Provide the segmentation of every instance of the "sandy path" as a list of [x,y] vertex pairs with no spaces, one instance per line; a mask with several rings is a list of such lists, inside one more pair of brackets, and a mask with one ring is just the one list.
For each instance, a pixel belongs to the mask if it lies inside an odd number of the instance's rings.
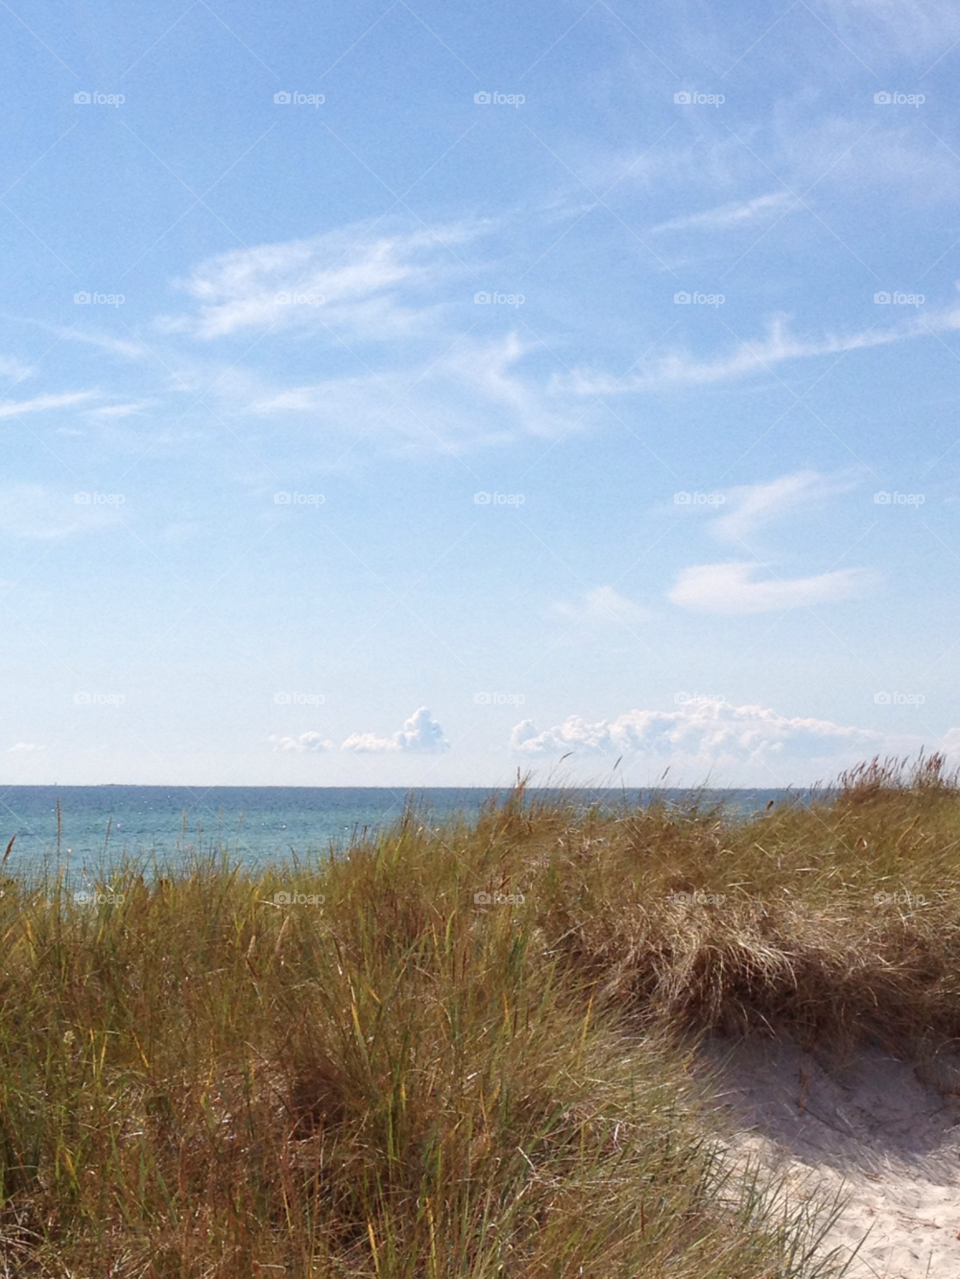
[[846,1261],[858,1244],[862,1244],[848,1271],[849,1279],[960,1279],[960,1098],[944,1090],[954,1082],[945,1073],[915,1068],[878,1049],[863,1050],[844,1064],[823,1055],[801,1052],[790,1041],[756,1039],[733,1048],[716,1039],[707,1046],[707,1059],[720,1069],[722,1105],[735,1130],[728,1145],[738,1163],[750,1156],[775,1172],[786,1173],[793,1196],[806,1199],[812,1194],[842,1192],[847,1204],[823,1245]]

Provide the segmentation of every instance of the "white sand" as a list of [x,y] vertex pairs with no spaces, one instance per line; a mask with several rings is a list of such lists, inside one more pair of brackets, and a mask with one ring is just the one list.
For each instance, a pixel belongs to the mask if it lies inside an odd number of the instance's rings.
[[915,1067],[878,1049],[864,1050],[842,1064],[823,1055],[801,1052],[790,1041],[754,1039],[734,1048],[717,1039],[707,1045],[708,1060],[721,1066],[722,1104],[735,1129],[728,1147],[738,1165],[748,1158],[786,1176],[794,1200],[840,1191],[847,1204],[824,1242],[824,1252],[837,1248],[840,1260],[848,1260],[858,1244],[862,1244],[848,1271],[849,1279],[960,1279],[960,1097],[947,1090],[960,1086],[960,1070],[948,1067]]

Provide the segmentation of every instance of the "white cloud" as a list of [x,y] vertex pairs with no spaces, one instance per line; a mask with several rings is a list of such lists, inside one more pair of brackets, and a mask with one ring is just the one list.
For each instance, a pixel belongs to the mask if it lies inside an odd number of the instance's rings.
[[[480,228],[461,224],[411,230],[397,225],[366,223],[331,231],[308,239],[268,244],[221,254],[202,262],[181,287],[200,303],[200,316],[167,317],[159,323],[167,331],[184,330],[206,340],[246,330],[299,326],[345,328],[365,338],[391,339],[418,331],[434,304],[415,309],[402,306],[395,297],[398,288],[435,287],[439,280],[460,267],[443,246],[462,243],[479,233]],[[278,302],[278,295],[310,300]]]
[[421,708],[405,721],[404,728],[395,732],[390,738],[381,738],[371,733],[350,735],[340,749],[361,753],[443,753],[449,749],[449,743],[445,738],[441,727],[427,708]]
[[669,594],[670,601],[681,606],[709,612],[735,614],[754,613],[813,605],[860,597],[879,583],[876,573],[866,569],[845,569],[800,579],[751,581],[751,575],[763,565],[746,562],[725,563],[695,566],[683,570],[678,581]]
[[679,217],[657,225],[651,228],[651,233],[660,233],[668,231],[690,230],[720,231],[741,226],[782,211],[795,198],[786,192],[777,192],[757,197],[744,203],[733,202],[699,213]]
[[369,373],[280,388],[259,385],[245,370],[219,378],[214,389],[229,412],[289,418],[291,414],[303,415],[305,424],[362,435],[373,433],[418,445],[453,450],[466,444],[506,442],[519,432],[554,437],[574,428],[583,416],[582,408],[550,398],[543,386],[524,376],[520,361],[537,347],[510,333],[481,341],[465,335],[440,357],[405,369],[388,368]]
[[803,471],[767,482],[735,487],[724,492],[724,512],[712,521],[711,530],[723,540],[743,540],[758,527],[772,520],[789,514],[797,509],[811,506],[835,495],[851,491],[857,485],[855,480],[824,476],[814,471]]
[[573,752],[578,756],[636,755],[656,758],[673,757],[679,762],[701,768],[719,763],[755,764],[785,756],[820,758],[874,746],[883,739],[882,733],[811,718],[785,717],[759,705],[734,706],[726,702],[695,701],[675,711],[633,710],[614,719],[590,723],[576,716],[540,733],[528,719],[514,727],[509,746],[518,756],[549,757]]
[[644,622],[655,616],[652,611],[636,604],[618,593],[611,586],[600,586],[586,593],[581,604],[574,604],[563,601],[554,605],[554,610],[561,615],[579,621],[593,621],[601,623],[616,623],[628,625]]
[[25,413],[43,411],[50,409],[69,407],[96,398],[97,392],[88,391],[55,395],[41,395],[25,401],[0,401],[0,418],[12,417]]
[[332,743],[323,739],[320,733],[309,731],[296,736],[286,736],[272,735],[267,739],[272,745],[273,750],[277,751],[303,753],[321,753],[331,748]]
[[767,370],[786,360],[817,357],[876,347],[960,328],[960,309],[905,320],[895,327],[869,330],[849,335],[808,340],[798,339],[787,332],[786,317],[778,316],[771,320],[767,339],[742,341],[733,353],[713,360],[697,361],[686,353],[676,352],[649,360],[646,370],[621,378],[580,368],[554,379],[553,389],[588,396],[634,393],[662,388],[666,385],[701,384],[745,376],[760,370]]
[[41,751],[47,748],[45,745],[26,742],[19,742],[8,748],[8,752],[13,752],[24,753]]

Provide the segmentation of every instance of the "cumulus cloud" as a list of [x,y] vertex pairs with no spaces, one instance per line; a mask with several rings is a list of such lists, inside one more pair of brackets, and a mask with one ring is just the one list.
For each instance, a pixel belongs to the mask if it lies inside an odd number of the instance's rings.
[[733,202],[699,213],[676,218],[651,228],[652,233],[683,230],[718,231],[753,223],[759,219],[781,211],[795,198],[785,192],[777,192],[758,197],[743,203]]
[[683,572],[669,594],[670,601],[683,607],[718,613],[754,613],[833,602],[862,596],[879,583],[878,574],[866,569],[845,569],[799,579],[752,581],[750,575],[764,566],[746,561],[688,567]]
[[571,753],[589,757],[626,755],[656,758],[674,757],[701,767],[715,763],[757,763],[786,756],[821,758],[856,749],[874,748],[884,739],[881,733],[812,718],[786,717],[759,705],[736,706],[722,701],[693,700],[674,711],[634,710],[613,719],[590,723],[576,715],[540,733],[529,719],[514,727],[509,744],[516,754],[529,757],[548,757]]
[[441,727],[427,708],[422,707],[406,720],[403,728],[387,738],[379,737],[371,733],[350,735],[340,749],[357,753],[423,753],[430,754],[443,753],[451,747],[445,738]]
[[302,753],[321,753],[331,748],[332,743],[323,739],[320,733],[313,731],[309,731],[296,736],[287,736],[271,735],[268,739],[275,751]]

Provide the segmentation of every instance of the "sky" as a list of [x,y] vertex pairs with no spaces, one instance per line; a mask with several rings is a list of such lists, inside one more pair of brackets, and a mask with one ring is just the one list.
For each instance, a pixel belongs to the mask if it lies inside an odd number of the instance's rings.
[[185,2],[51,6],[19,0],[0,9],[3,172],[0,199],[0,660],[3,666],[0,784],[500,785],[523,772],[539,781],[780,787],[826,779],[863,757],[942,750],[960,762],[958,659],[960,280],[960,9],[944,0],[700,3],[355,0],[342,5]]

